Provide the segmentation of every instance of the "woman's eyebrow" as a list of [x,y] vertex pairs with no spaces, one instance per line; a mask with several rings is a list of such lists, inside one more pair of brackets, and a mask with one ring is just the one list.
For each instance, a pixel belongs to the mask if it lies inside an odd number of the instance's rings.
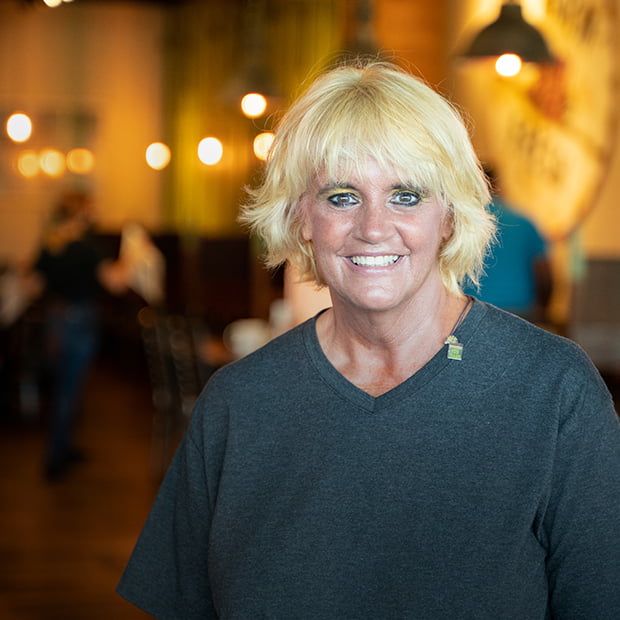
[[394,184],[391,188],[392,191],[397,191],[402,190],[411,191],[417,193],[422,197],[426,197],[430,196],[431,192],[426,188],[417,183],[400,183]]
[[391,189],[406,189],[420,191],[426,191],[424,187],[420,183],[413,181],[401,181],[396,183],[395,182]]
[[331,191],[338,190],[349,190],[360,191],[353,184],[345,182],[332,182],[334,183],[329,183],[319,188],[317,195],[322,195]]
[[324,191],[334,189],[341,189],[356,188],[352,184],[347,182],[341,181],[337,181],[335,182],[331,182],[323,186],[320,191]]

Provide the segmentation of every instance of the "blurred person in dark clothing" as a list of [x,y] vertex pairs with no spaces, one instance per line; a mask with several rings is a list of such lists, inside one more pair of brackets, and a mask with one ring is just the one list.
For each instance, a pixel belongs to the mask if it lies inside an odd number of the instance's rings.
[[46,459],[46,477],[51,480],[59,479],[70,467],[83,460],[83,454],[74,446],[73,433],[78,398],[97,348],[99,323],[97,301],[101,288],[116,294],[126,291],[126,276],[122,263],[105,258],[92,236],[92,206],[87,194],[72,193],[65,196],[54,209],[44,232],[42,247],[34,266],[44,298],[47,347],[53,378],[53,390],[49,436]]

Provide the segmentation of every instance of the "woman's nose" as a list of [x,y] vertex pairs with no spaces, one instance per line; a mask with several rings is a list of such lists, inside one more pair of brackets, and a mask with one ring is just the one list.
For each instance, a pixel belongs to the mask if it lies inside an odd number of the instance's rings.
[[357,226],[357,234],[359,238],[367,242],[376,243],[381,241],[388,236],[391,225],[388,213],[379,206],[369,205],[365,205],[358,211]]

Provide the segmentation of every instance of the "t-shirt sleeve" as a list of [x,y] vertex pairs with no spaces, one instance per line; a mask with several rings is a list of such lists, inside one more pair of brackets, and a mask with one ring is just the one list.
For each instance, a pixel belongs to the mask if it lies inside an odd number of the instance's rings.
[[138,607],[160,619],[182,618],[187,620],[217,618],[213,605],[209,584],[208,565],[208,545],[212,506],[204,450],[204,423],[201,409],[197,407],[186,435],[180,444],[117,588],[118,593]]
[[549,581],[550,601],[553,617],[565,620],[591,618],[602,620],[620,618],[620,426],[611,398],[600,378],[592,368],[591,379],[582,390],[574,389],[578,395],[567,409],[558,430],[556,454],[549,502],[544,521],[544,529],[547,540],[547,570]]

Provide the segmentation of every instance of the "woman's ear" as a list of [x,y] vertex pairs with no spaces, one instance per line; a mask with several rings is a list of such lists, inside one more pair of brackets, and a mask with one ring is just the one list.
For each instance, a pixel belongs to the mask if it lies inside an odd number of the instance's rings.
[[299,212],[299,216],[301,223],[300,229],[302,237],[304,241],[309,242],[312,240],[312,228],[306,213],[303,202],[301,200],[298,206]]
[[444,241],[448,241],[454,233],[454,213],[452,208],[447,207],[445,211],[442,223],[442,238]]

